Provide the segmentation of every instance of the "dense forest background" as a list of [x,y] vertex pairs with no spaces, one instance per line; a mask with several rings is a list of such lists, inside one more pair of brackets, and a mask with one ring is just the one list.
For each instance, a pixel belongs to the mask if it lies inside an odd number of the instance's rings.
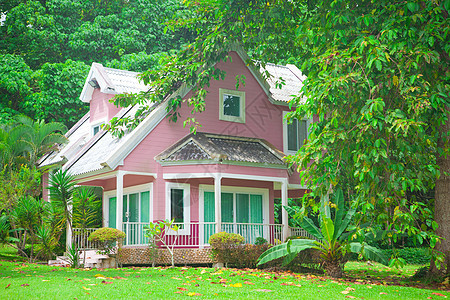
[[177,0],[43,0],[37,1],[8,0],[0,2],[1,23],[0,28],[0,124],[6,123],[20,113],[35,119],[62,122],[70,128],[88,109],[78,98],[90,66],[94,62],[102,63],[104,66],[140,72],[155,68],[163,58],[194,38],[194,34],[187,29],[176,29],[168,23],[170,19],[189,17],[191,12]]

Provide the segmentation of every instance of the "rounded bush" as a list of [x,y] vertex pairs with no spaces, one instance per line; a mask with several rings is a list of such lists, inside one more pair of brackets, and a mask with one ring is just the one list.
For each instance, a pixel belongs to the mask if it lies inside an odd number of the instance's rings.
[[238,245],[243,243],[245,239],[244,238],[244,237],[238,234],[232,233],[223,232],[219,232],[210,236],[209,240],[209,244],[214,248],[215,246],[226,245]]
[[91,242],[97,242],[101,243],[114,241],[118,241],[124,239],[126,235],[125,233],[117,229],[113,228],[103,227],[91,233],[88,239]]

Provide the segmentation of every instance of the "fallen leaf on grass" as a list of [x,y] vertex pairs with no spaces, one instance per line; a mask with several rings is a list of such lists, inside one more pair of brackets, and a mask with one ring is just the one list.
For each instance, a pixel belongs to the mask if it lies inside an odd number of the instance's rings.
[[103,279],[102,284],[111,284],[114,282],[108,282],[104,280]]
[[177,287],[177,289],[183,291],[187,291],[188,289],[181,287]]
[[257,289],[254,291],[261,292],[274,292],[272,290],[266,289]]
[[355,299],[356,297],[349,295],[347,295],[346,298],[348,298]]
[[228,286],[233,287],[242,287],[242,284],[240,283],[234,283],[236,284],[231,284]]
[[47,282],[51,280],[42,280],[43,282]]
[[20,286],[24,287],[29,286],[29,284],[23,284]]
[[5,288],[5,289],[9,287],[11,284],[9,283]]
[[179,280],[183,280],[181,278],[173,277],[171,277],[171,279]]
[[446,297],[446,296],[442,294],[437,292],[433,292],[432,295],[441,296],[442,297]]
[[247,281],[245,281],[244,284],[250,285],[254,285],[254,283]]
[[180,291],[176,291],[173,293],[182,294],[184,293]]
[[115,279],[125,279],[127,278],[119,277],[121,276],[112,277]]
[[343,294],[349,294],[350,291],[345,290],[340,292]]
[[85,286],[81,287],[85,290],[92,290],[90,288],[86,288]]
[[202,294],[197,293],[193,292],[190,292],[186,295],[191,296],[201,296]]
[[378,293],[381,295],[387,295],[387,293],[383,292]]

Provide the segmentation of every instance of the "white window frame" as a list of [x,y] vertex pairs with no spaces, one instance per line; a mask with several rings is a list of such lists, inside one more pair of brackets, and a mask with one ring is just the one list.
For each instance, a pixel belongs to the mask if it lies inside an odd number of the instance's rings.
[[[241,123],[245,123],[245,92],[241,91],[231,90],[219,88],[219,120],[234,122]],[[240,97],[240,115],[239,117],[226,115],[224,113],[224,95],[228,95]]]
[[[282,120],[283,128],[283,149],[285,154],[289,155],[293,155],[297,153],[297,151],[294,151],[288,150],[288,124],[286,119],[286,115],[290,112],[288,111],[283,111],[283,116]],[[303,119],[299,119],[299,121],[302,121],[306,120],[307,130],[307,135],[306,133],[307,139],[308,139],[310,132],[309,128],[311,123],[313,122],[312,118],[301,118]]]
[[[269,221],[269,189],[261,188],[242,187],[236,186],[221,186],[221,193],[233,193],[233,221],[232,225],[236,223],[236,194],[241,194],[262,195],[263,223],[260,225],[265,225],[270,224]],[[204,192],[215,192],[213,185],[209,185],[199,184],[199,223],[202,224],[204,223]],[[204,241],[204,236],[201,228],[200,233],[200,245],[209,245],[207,241]],[[265,232],[267,227],[264,227]],[[266,231],[265,233],[267,235]]]
[[[182,183],[166,182],[166,199],[165,212],[165,216],[168,221],[172,220],[171,211],[171,189],[182,189],[184,197],[183,200],[184,220],[183,224],[185,225],[177,231],[179,235],[190,235],[190,207],[191,209],[190,200],[190,184]],[[168,230],[167,235],[176,235],[177,233],[173,230]]]
[[100,120],[99,120],[95,122],[93,122],[90,124],[91,128],[91,135],[93,138],[94,134],[94,129],[95,127],[99,127],[99,132],[101,129],[101,125],[106,124],[106,119],[102,119]]
[[[146,184],[139,185],[128,187],[123,189],[123,196],[135,193],[139,193],[139,221],[141,217],[141,208],[140,193],[149,191],[149,222],[153,222],[153,183],[148,183]],[[116,190],[110,190],[103,193],[103,206],[104,226],[109,228],[109,198],[116,197],[116,201],[118,201],[117,196]],[[116,212],[116,223],[117,221],[117,210]],[[122,217],[123,213],[119,216]]]

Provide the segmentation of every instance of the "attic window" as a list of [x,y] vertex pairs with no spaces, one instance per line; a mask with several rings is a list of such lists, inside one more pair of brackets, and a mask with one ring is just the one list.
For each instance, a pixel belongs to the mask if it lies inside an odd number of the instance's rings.
[[221,120],[241,123],[245,123],[245,92],[232,90],[219,89],[219,119]]
[[101,130],[101,126],[105,123],[103,122],[99,123],[98,123],[91,126],[92,130],[92,136],[94,136]]

